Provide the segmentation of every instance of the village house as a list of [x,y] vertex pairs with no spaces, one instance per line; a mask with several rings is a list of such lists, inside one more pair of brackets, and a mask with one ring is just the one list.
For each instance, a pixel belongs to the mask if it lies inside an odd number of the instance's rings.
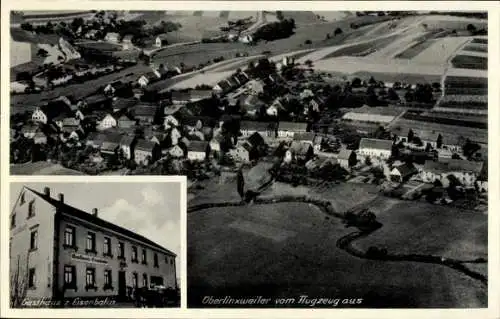
[[210,140],[209,144],[211,151],[217,153],[221,152],[221,142],[223,142],[224,138],[224,136],[220,134],[215,134],[211,140]]
[[476,188],[477,186],[478,191],[483,193],[488,192],[488,162],[484,162],[483,166],[480,173],[476,180]]
[[170,137],[171,145],[177,145],[179,141],[179,140],[182,136],[178,129],[176,128],[172,128],[170,132]]
[[137,121],[132,117],[126,113],[124,113],[117,118],[117,126],[118,128],[127,129],[133,128],[136,124]]
[[190,141],[188,146],[187,144],[187,158],[192,161],[203,161],[207,158],[210,151],[209,144],[208,142],[204,141]]
[[90,132],[86,139],[86,144],[87,146],[91,146],[94,148],[99,149],[102,145],[105,139],[105,134],[97,132]]
[[190,102],[191,98],[191,96],[189,92],[177,91],[173,91],[171,94],[171,100],[172,104],[177,105],[184,105]]
[[249,44],[253,42],[253,38],[251,34],[246,34],[248,35],[243,35],[238,38],[238,41],[245,44]]
[[248,137],[255,133],[255,132],[259,133],[263,137],[272,138],[276,138],[277,133],[276,129],[277,127],[276,123],[270,122],[245,121],[241,121],[240,126],[240,130],[244,138]]
[[132,42],[133,36],[134,35],[127,34],[129,35],[125,35],[122,40],[122,44],[123,50],[130,50],[134,48],[134,46]]
[[306,162],[311,159],[314,155],[314,151],[312,146],[310,144],[306,144],[295,141],[293,141],[290,146],[288,150],[286,151],[284,159],[284,162],[289,163],[293,161],[299,161]]
[[114,98],[112,102],[112,106],[113,112],[122,112],[127,111],[134,107],[134,106],[138,104],[138,100],[131,98],[125,98],[117,97],[119,98]]
[[168,149],[168,154],[172,157],[177,158],[181,158],[184,156],[184,152],[182,148],[178,145],[175,145]]
[[445,162],[426,161],[419,171],[420,177],[425,183],[433,183],[437,180],[440,181],[443,186],[448,184],[447,176],[452,175],[464,186],[469,187],[474,186],[475,183],[483,168],[483,162],[477,162],[465,160],[451,159],[449,161]]
[[260,111],[261,107],[265,105],[257,96],[253,95],[245,94],[241,94],[238,99],[236,103],[239,103],[241,109],[245,111],[247,116],[257,116],[259,111]]
[[337,156],[337,161],[340,166],[345,169],[349,171],[352,167],[356,165],[357,161],[356,153],[354,151],[346,149],[341,149]]
[[46,144],[47,142],[47,137],[43,132],[39,131],[34,135],[33,140],[35,145],[36,144]]
[[303,133],[298,133],[294,135],[293,140],[296,141],[303,143],[310,144],[308,145],[313,145],[315,138],[316,134],[313,132],[307,132]]
[[115,117],[111,114],[109,113],[105,115],[99,123],[97,127],[98,130],[106,130],[110,128],[118,126],[117,125],[117,121]]
[[133,115],[135,119],[144,124],[152,124],[154,121],[158,110],[157,106],[153,105],[149,105],[144,104],[140,105],[137,105],[133,110]]
[[173,127],[178,127],[179,125],[179,121],[172,115],[166,115],[164,119],[164,129],[167,130]]
[[231,148],[227,153],[234,161],[242,163],[249,163],[250,161],[250,154],[251,146],[247,143],[241,143],[235,146],[235,148]]
[[137,82],[141,87],[145,87],[150,84],[161,79],[161,74],[157,71],[150,71],[143,75],[138,78]]
[[104,39],[105,41],[113,43],[118,43],[119,41],[119,34],[114,32],[109,32],[105,35]]
[[131,136],[124,135],[121,139],[119,143],[119,146],[122,151],[124,157],[128,160],[133,159],[134,152],[134,148],[136,141],[135,137]]
[[393,142],[390,140],[386,140],[367,138],[362,138],[360,142],[358,153],[365,157],[373,157],[383,159],[387,159],[391,156],[392,152],[392,148]]
[[307,123],[294,122],[290,122],[282,121],[283,122],[279,122],[278,131],[278,137],[283,138],[293,138],[295,134],[299,133],[303,133],[307,132]]
[[213,92],[220,95],[221,94],[226,94],[232,90],[234,88],[228,80],[223,80],[219,82],[213,87]]
[[264,93],[264,82],[261,80],[252,80],[247,83],[247,87],[249,88],[249,93],[251,94],[258,95]]
[[83,101],[83,105],[82,105],[85,109],[92,110],[101,110],[110,108],[112,101],[109,97],[103,94],[93,94],[95,95],[87,96]]
[[139,139],[135,146],[134,154],[134,158],[135,162],[139,165],[148,165],[154,162],[159,158],[160,154],[160,149],[159,145],[153,142],[142,139]]
[[169,44],[168,39],[168,35],[166,34],[161,34],[157,36],[155,40],[155,46],[158,48],[160,48],[168,45]]
[[112,136],[106,136],[106,138],[103,142],[100,148],[100,150],[101,154],[110,156],[111,155],[115,155],[119,149],[120,147],[119,140],[120,142],[120,137]]
[[406,163],[393,168],[390,172],[390,179],[391,181],[399,183],[407,181],[415,174],[419,172],[418,171],[413,164],[409,163]]
[[92,29],[88,31],[87,31],[84,36],[86,39],[95,40],[96,38],[96,37],[98,30]]
[[32,139],[38,131],[39,130],[39,126],[37,125],[25,124],[21,129],[21,134],[25,137],[29,139]]

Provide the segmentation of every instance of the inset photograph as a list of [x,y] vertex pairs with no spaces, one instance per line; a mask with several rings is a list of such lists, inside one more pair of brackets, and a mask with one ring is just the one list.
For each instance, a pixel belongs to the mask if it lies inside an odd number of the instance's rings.
[[182,184],[177,182],[128,182],[122,183],[100,182],[85,183],[81,182],[59,182],[55,183],[11,183],[10,246],[10,307],[15,308],[71,308],[104,307],[129,308],[138,307],[180,307],[180,263],[179,259],[181,236],[180,230],[181,194]]

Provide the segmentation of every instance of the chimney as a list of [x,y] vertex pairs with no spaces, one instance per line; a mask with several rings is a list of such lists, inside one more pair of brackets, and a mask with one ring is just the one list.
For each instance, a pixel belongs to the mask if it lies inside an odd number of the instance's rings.
[[60,193],[59,192],[58,197],[60,202],[63,203],[64,203],[64,194]]
[[45,187],[44,190],[44,195],[51,197],[50,196],[50,188],[49,187]]
[[98,217],[98,208],[93,208],[92,213],[93,216]]

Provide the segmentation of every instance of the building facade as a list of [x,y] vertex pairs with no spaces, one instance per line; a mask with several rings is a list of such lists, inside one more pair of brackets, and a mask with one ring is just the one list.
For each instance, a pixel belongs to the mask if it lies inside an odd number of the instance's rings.
[[57,199],[51,197],[50,188],[45,188],[43,193],[24,187],[18,197],[10,216],[10,271],[11,283],[16,286],[25,286],[26,290],[25,298],[44,298],[53,299],[79,297],[110,297],[125,298],[131,296],[134,288],[160,286],[177,289],[175,261],[175,254],[142,236],[99,218],[97,208],[91,213],[84,212],[64,203],[64,194],[59,194]]

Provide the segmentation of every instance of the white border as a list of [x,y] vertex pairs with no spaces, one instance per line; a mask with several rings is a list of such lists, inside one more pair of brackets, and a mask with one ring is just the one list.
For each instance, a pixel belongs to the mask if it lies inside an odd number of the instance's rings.
[[[61,1],[48,1],[4,0],[1,5],[2,45],[1,55],[2,67],[0,145],[4,148],[0,151],[2,203],[1,226],[1,275],[2,289],[0,307],[2,317],[75,318],[101,317],[112,318],[140,317],[155,318],[255,318],[320,318],[327,317],[372,318],[376,317],[385,318],[435,318],[500,318],[499,305],[499,245],[500,241],[498,209],[500,176],[498,166],[500,162],[498,140],[500,136],[499,127],[499,67],[500,6],[494,1],[368,1],[347,2],[285,1],[281,2],[271,1],[252,2],[248,1],[137,1],[133,0],[121,1]],[[8,309],[8,281],[8,233],[7,229],[9,205],[9,181],[32,182],[68,181],[68,177],[54,176],[13,176],[9,178],[9,83],[9,10],[60,10],[117,9],[117,4],[121,10],[214,10],[252,11],[261,10],[303,10],[312,11],[345,10],[353,11],[362,10],[453,10],[458,11],[473,10],[477,11],[488,10],[489,14],[489,111],[489,209],[488,222],[489,228],[488,243],[489,277],[488,283],[489,307],[485,309],[454,309],[450,310],[436,309],[427,310],[421,309],[398,310],[388,309],[379,310],[369,309],[259,309],[246,310],[232,309],[186,309],[186,270],[185,235],[182,239],[181,291],[182,295],[181,309],[87,309],[83,312],[70,309],[58,309],[14,310]],[[70,181],[108,181],[120,182],[138,180],[151,182],[157,179],[166,180],[179,177],[155,177],[147,176],[121,177],[101,176],[97,177],[71,176]],[[183,229],[180,233],[185,233],[185,217],[180,219]],[[187,196],[184,190],[182,202],[186,202]]]

